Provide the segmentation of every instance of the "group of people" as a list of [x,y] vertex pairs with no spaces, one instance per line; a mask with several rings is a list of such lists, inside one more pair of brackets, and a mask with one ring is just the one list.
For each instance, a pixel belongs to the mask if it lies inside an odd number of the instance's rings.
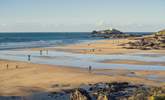
[[[40,50],[40,55],[42,55],[43,51],[44,50]],[[46,50],[46,54],[48,55],[48,50]]]
[[[28,61],[31,61],[31,55],[27,55],[28,59]],[[44,54],[43,53],[43,50],[40,50],[40,55]],[[48,50],[46,50],[46,54],[48,55]]]
[[[92,71],[92,66],[90,64],[88,68],[89,73],[93,72]],[[31,59],[31,55],[28,55],[28,61],[32,60]],[[42,50],[40,50],[40,55],[42,55]],[[6,66],[8,70],[9,65],[7,64]],[[18,65],[16,65],[16,68],[18,68]],[[48,50],[46,52],[48,55]]]
[[[9,69],[9,64],[6,64],[5,68],[6,66],[6,69]],[[18,69],[20,67],[17,65],[15,65],[15,68]]]

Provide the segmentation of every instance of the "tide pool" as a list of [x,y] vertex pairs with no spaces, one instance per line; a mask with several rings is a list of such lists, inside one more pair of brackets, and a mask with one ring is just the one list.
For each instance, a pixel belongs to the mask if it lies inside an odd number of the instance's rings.
[[88,68],[88,66],[92,66],[92,68],[105,69],[119,69],[138,70],[165,70],[165,66],[155,65],[140,65],[122,64],[113,64],[101,63],[101,61],[108,60],[133,60],[151,62],[165,62],[165,55],[153,54],[146,54],[149,56],[144,56],[144,54],[131,54],[105,55],[84,54],[79,54],[66,52],[54,51],[48,51],[48,55],[45,50],[44,52],[43,50],[42,55],[40,55],[40,51],[34,51],[28,50],[24,49],[26,50],[1,50],[0,53],[0,59],[11,60],[19,61],[23,61],[28,62],[28,58],[27,55],[31,55],[31,63],[44,64],[57,65],[66,66],[77,67]]

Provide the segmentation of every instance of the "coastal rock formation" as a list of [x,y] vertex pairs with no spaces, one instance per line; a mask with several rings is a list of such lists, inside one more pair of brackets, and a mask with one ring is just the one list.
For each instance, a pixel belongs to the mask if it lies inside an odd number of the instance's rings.
[[70,100],[90,100],[90,97],[89,97],[87,92],[82,90],[83,89],[76,89],[71,93],[70,98]]
[[71,92],[71,96],[70,100],[147,100],[151,98],[154,98],[154,100],[158,100],[160,99],[155,99],[157,98],[161,98],[160,100],[163,99],[165,98],[163,95],[165,93],[165,89],[164,88],[156,87],[151,87],[143,85],[136,85],[125,82],[119,82],[121,83],[115,82],[111,83],[97,83],[92,85],[80,86],[80,88],[75,90]]
[[95,31],[92,32],[92,34],[122,34],[124,33],[116,29],[109,29],[107,30]]
[[129,37],[134,35],[124,33],[116,29],[108,29],[108,30],[94,31],[92,33],[93,36],[96,37],[110,38],[124,38]]
[[165,29],[163,30],[162,30],[154,34],[161,36],[165,36]]
[[85,85],[80,86],[80,87],[75,89],[63,90],[59,92],[52,92],[40,93],[27,96],[21,96],[23,97],[16,96],[6,97],[8,96],[2,97],[0,97],[0,100],[165,100],[165,87],[155,87],[143,85],[137,84],[132,84],[125,82],[115,82],[111,83],[100,83]]
[[108,29],[108,30],[94,31],[92,32],[93,36],[97,37],[110,38],[117,38],[121,37],[119,38],[126,36],[124,33],[116,29]]
[[153,49],[165,49],[165,30],[161,30],[163,31],[158,31],[160,32],[155,33],[152,35],[141,37],[142,38],[137,38],[137,41],[133,42],[129,42],[127,46],[123,48],[136,49],[148,50]]

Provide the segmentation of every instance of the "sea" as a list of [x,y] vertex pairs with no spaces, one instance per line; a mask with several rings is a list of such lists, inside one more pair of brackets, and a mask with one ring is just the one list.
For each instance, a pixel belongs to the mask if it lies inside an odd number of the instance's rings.
[[[96,37],[92,37],[92,36],[91,32],[1,32],[0,35],[0,50],[13,49],[25,48],[42,47],[46,47],[55,46],[71,44],[83,42],[88,42],[90,41],[103,39],[104,38]],[[153,32],[127,32],[130,34],[150,34]]]
[[[55,50],[43,51],[41,55],[40,50],[38,50],[34,51],[29,49],[23,49],[25,48],[44,47],[48,48],[51,47],[62,46],[84,42],[91,43],[95,42],[97,40],[103,40],[104,38],[97,37],[93,37],[91,33],[89,32],[34,32],[18,33],[14,32],[16,33],[0,33],[0,59],[6,60],[19,61],[28,62],[39,64],[46,64],[53,65],[79,67],[84,68],[88,68],[88,66],[92,66],[92,68],[105,69],[117,69],[138,70],[165,70],[165,66],[163,65],[144,65],[124,64],[116,64],[102,63],[103,61],[120,60],[132,60],[150,62],[165,62],[165,54],[143,53],[139,52],[127,54],[115,54],[111,55],[109,54],[102,54],[98,55],[92,54],[87,54],[75,53],[64,51],[57,51]],[[153,33],[135,32],[131,32],[128,34],[135,34],[142,35],[151,34]],[[28,59],[28,55],[31,55],[31,60],[29,61]]]

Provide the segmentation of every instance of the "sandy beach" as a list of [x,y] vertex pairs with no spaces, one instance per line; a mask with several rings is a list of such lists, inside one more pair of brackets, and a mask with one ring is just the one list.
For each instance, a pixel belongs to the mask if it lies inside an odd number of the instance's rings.
[[[76,68],[71,66],[69,67],[53,65],[41,64],[34,64],[25,62],[13,61],[1,60],[0,63],[0,95],[2,96],[9,95],[7,96],[16,95],[25,95],[37,92],[57,91],[63,89],[74,88],[79,86],[82,84],[89,84],[101,82],[115,82],[113,81],[121,82],[125,82],[125,81],[136,84],[143,84],[155,86],[159,86],[164,87],[165,83],[161,77],[165,78],[164,77],[165,75],[164,71],[150,71],[144,70],[146,71],[140,70],[142,71],[132,70],[122,70],[122,68],[118,70],[116,69],[94,69],[90,74],[88,70],[89,69],[81,68]],[[95,42],[70,45],[61,47],[43,48],[37,48],[29,49],[33,51],[44,50],[48,50],[63,51],[75,53],[88,54],[116,54],[141,53],[156,53],[163,54],[165,51],[163,50],[148,50],[148,51],[132,49],[126,49],[121,46],[124,43],[131,41],[131,40],[126,39],[123,39],[119,40],[115,40],[115,42],[118,41],[116,45],[113,40],[100,40]],[[128,64],[145,65],[149,65],[153,64],[156,65],[160,65],[160,64],[164,65],[164,63],[153,63],[155,62],[150,63],[131,60],[121,60],[115,61],[105,61],[101,63],[113,63]],[[155,79],[151,78],[147,76],[151,76],[154,75],[159,78]],[[8,68],[7,66],[8,63]]]
[[92,0],[12,0],[0,0],[0,72],[0,100],[165,100],[165,19],[164,17],[165,1],[161,0]]
[[[69,52],[77,53],[88,54],[122,54],[139,53],[153,53],[164,54],[165,52],[165,50],[148,50],[132,49],[128,49],[124,48],[123,44],[125,44],[129,42],[135,41],[134,38],[130,38],[132,39],[117,39],[111,40],[113,39],[105,40],[98,40],[93,42],[87,43],[71,44],[72,45],[62,46],[60,48],[60,46],[52,48],[48,48],[48,50],[55,50]],[[43,50],[47,50],[47,47],[46,49],[42,48],[34,48],[31,50],[37,50],[37,51],[42,49]]]
[[[21,62],[9,61],[0,61],[1,68],[0,69],[0,94],[1,96],[8,95],[8,96],[15,95],[25,95],[37,92],[57,91],[62,89],[66,89],[70,88],[77,87],[82,84],[89,84],[100,82],[111,82],[116,81],[123,82],[127,80],[129,82],[139,84],[145,84],[155,86],[165,86],[165,82],[160,82],[152,80],[147,79],[142,76],[150,75],[155,74],[153,75],[163,76],[165,75],[164,71],[138,71],[118,70],[106,70],[102,69],[98,70],[93,70],[90,74],[87,69],[69,67],[59,66],[55,66],[40,64],[34,64]],[[131,73],[142,77],[132,77],[126,76]],[[8,64],[8,69],[6,68],[6,64]],[[110,74],[105,74],[105,73],[109,73]],[[16,67],[17,64],[17,69]],[[53,86],[55,85],[56,87]]]
[[139,65],[160,65],[165,66],[165,62],[147,62],[143,61],[131,60],[104,60],[106,61],[102,61],[102,63],[117,64],[126,64]]
[[[124,48],[123,44],[128,44],[126,43],[135,41],[133,37],[132,39],[124,39],[106,40],[98,40],[94,42],[86,43],[74,44],[65,46],[49,48],[36,48],[30,49],[35,51],[44,50],[51,50],[60,51],[76,53],[85,54],[103,55],[111,55],[128,54],[137,54],[135,53],[142,54],[152,54],[165,55],[165,50],[148,50],[132,49],[128,49]],[[150,62],[134,60],[105,60],[107,61],[102,61],[102,63],[120,64],[126,64],[143,65],[160,65],[164,66],[165,64],[165,62]]]

